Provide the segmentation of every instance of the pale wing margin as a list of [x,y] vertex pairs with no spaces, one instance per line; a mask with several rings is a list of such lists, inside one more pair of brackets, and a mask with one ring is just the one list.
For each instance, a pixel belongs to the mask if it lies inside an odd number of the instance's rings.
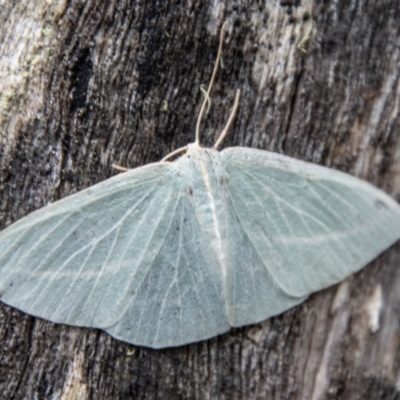
[[124,314],[126,297],[140,286],[158,253],[177,206],[179,182],[175,178],[175,167],[170,163],[156,163],[124,173],[36,211],[0,232],[0,291],[1,301],[31,314],[56,322],[82,326],[105,328],[115,323]]
[[291,296],[303,296],[336,283],[364,266],[400,238],[400,206],[385,193],[371,185],[350,175],[274,153],[253,149],[236,147],[226,149],[220,153],[229,174],[228,186],[230,198],[241,225],[278,286]]

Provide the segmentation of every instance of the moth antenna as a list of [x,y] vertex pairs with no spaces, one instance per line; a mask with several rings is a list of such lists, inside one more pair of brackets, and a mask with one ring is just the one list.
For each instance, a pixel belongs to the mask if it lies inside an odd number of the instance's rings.
[[239,103],[240,94],[240,90],[238,90],[237,89],[234,103],[233,108],[230,115],[228,120],[216,143],[214,144],[213,149],[217,149],[224,139],[227,134],[230,127],[234,119]]
[[200,110],[196,126],[196,130],[195,143],[199,145],[200,143],[200,126],[205,110],[213,84],[215,79],[218,68],[218,65],[221,58],[222,49],[223,45],[223,39],[224,31],[227,25],[227,21],[225,21],[221,29],[220,36],[220,40],[219,47],[216,60],[214,66],[213,72],[210,83]]
[[209,111],[211,107],[211,98],[207,95],[207,91],[204,89],[202,85],[200,85],[200,90],[203,94],[205,97],[207,101],[207,110],[205,111],[206,115]]

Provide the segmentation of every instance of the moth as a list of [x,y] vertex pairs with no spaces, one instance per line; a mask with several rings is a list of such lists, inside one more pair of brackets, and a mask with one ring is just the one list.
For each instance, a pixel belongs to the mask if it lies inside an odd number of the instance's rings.
[[400,205],[386,194],[368,183],[344,173],[270,152],[242,147],[218,149],[233,119],[239,100],[239,91],[231,115],[214,148],[203,148],[200,144],[199,127],[216,73],[223,43],[221,30],[220,46],[212,78],[197,121],[195,142],[173,152],[161,161],[128,171],[34,212],[0,232],[0,301],[32,315],[58,323],[102,329],[114,337],[132,344],[158,348],[177,346],[210,338],[236,327],[257,323],[303,302],[311,293],[335,284],[364,266],[400,238]]

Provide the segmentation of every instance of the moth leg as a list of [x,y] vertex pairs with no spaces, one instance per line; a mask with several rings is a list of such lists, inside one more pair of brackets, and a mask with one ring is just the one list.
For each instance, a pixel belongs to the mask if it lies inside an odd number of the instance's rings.
[[188,146],[183,146],[173,151],[168,154],[163,158],[162,157],[161,162],[166,161],[169,159],[174,157],[175,156],[187,151],[188,150]]
[[119,171],[125,172],[131,169],[127,168],[114,164],[112,164],[112,168],[113,168]]

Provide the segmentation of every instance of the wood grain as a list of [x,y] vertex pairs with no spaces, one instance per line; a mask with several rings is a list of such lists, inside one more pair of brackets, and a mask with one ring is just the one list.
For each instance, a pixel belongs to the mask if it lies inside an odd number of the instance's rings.
[[[113,162],[131,168],[160,159],[172,150],[193,141],[197,114],[203,97],[199,86],[208,84],[217,50],[219,30],[224,20],[228,20],[222,64],[212,95],[212,107],[202,127],[203,143],[211,147],[228,117],[236,89],[243,91],[240,106],[233,128],[224,145],[243,145],[277,152],[342,170],[367,180],[400,200],[400,5],[397,0],[344,2],[308,0],[224,1],[89,1],[72,0],[56,2],[5,2],[0,12],[0,155],[0,228],[45,205],[114,175]],[[400,398],[399,324],[400,318],[400,242],[359,273],[337,286],[312,295],[304,304],[263,323],[235,330],[214,339],[179,348],[157,351],[124,344],[97,330],[68,327],[33,318],[0,303],[0,397],[6,399],[390,399]],[[297,48],[311,21],[315,24],[304,53]]]

